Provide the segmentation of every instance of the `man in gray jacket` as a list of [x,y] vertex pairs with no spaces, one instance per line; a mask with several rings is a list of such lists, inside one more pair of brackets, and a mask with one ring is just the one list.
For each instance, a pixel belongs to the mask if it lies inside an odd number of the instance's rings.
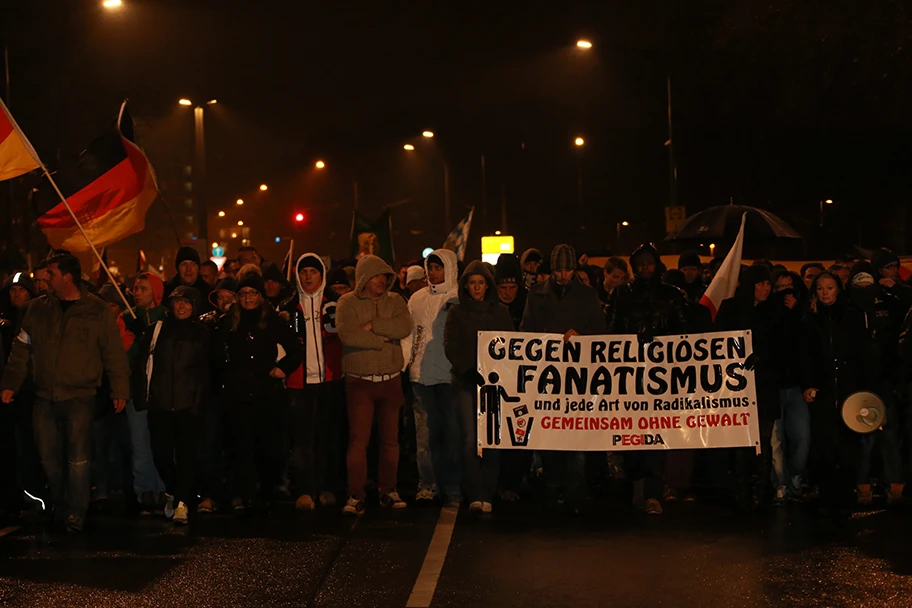
[[[575,336],[605,334],[606,330],[605,318],[597,294],[593,288],[583,285],[575,276],[577,257],[572,245],[563,244],[555,246],[551,254],[551,275],[548,280],[533,286],[529,293],[520,329],[525,332],[562,334],[566,342]],[[544,451],[542,455],[548,490],[548,503],[550,507],[558,507],[561,488],[563,488],[566,502],[572,512],[578,513],[582,510],[586,496],[585,477],[585,452]]]
[[48,268],[49,293],[29,303],[0,385],[0,398],[5,405],[11,403],[26,377],[31,361],[36,392],[33,417],[37,444],[54,502],[54,520],[71,532],[82,532],[90,497],[90,479],[93,427],[97,389],[101,386],[103,373],[108,375],[115,411],[122,412],[129,397],[129,367],[116,322],[115,313],[100,299],[90,294],[80,285],[81,269],[78,259],[67,254],[51,258]]

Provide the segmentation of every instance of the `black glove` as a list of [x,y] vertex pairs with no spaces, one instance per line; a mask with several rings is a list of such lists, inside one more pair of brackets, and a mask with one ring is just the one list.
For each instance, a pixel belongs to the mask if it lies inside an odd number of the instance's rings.
[[146,329],[146,324],[139,318],[134,318],[130,317],[127,326],[127,330],[134,335],[137,339],[141,337]]
[[648,344],[654,341],[655,338],[649,330],[643,329],[637,336],[638,342],[641,344]]
[[753,353],[749,355],[744,364],[744,368],[748,371],[753,371],[761,360],[759,356]]

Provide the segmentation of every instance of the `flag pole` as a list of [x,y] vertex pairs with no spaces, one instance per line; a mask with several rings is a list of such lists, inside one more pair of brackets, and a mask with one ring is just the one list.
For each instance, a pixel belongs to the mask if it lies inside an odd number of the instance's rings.
[[121,289],[93,243],[86,232],[50,173],[29,140],[19,126],[4,103],[0,99],[0,106],[16,132],[22,140],[29,153],[38,165],[71,216],[80,232],[86,240],[94,254],[123,301],[128,312],[136,319],[136,314],[130,305]]
[[287,256],[288,261],[287,266],[287,280],[290,284],[293,275],[293,271],[292,267],[294,263],[293,254],[294,243],[294,239],[290,239],[289,250]]

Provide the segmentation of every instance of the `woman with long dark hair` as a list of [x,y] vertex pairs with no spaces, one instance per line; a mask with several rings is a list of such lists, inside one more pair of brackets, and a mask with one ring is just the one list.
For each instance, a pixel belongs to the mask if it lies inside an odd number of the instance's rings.
[[842,282],[839,277],[828,272],[818,274],[811,286],[810,312],[803,321],[800,359],[802,367],[801,384],[804,399],[809,405],[811,417],[811,443],[810,470],[819,487],[822,506],[825,510],[833,509],[844,514],[852,507],[855,475],[855,466],[860,444],[859,437],[847,428],[842,421],[841,406],[846,397],[859,390],[870,389],[869,355],[871,346],[863,312],[852,306],[843,291]]

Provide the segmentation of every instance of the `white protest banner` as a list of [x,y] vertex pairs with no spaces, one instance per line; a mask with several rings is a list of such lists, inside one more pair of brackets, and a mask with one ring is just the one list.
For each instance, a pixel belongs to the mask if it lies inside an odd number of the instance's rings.
[[744,368],[752,349],[750,330],[660,337],[641,345],[635,335],[578,336],[565,343],[560,335],[510,332],[479,332],[477,362],[486,386],[479,388],[478,431],[479,448],[493,448],[578,451],[759,447],[759,437],[754,372]]

